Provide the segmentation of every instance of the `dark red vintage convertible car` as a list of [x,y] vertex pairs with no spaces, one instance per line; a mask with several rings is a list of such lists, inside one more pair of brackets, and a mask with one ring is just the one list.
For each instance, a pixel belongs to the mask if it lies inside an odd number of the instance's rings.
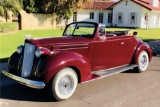
[[31,39],[26,39],[24,45],[18,46],[17,51],[12,54],[8,62],[9,72],[2,70],[3,74],[13,79],[26,86],[34,88],[41,89],[47,86],[51,95],[58,100],[63,100],[69,98],[75,91],[78,83],[83,83],[94,80],[102,78],[118,73],[131,69],[132,69],[136,72],[141,72],[146,71],[148,65],[152,58],[152,51],[150,47],[145,43],[136,37],[137,33],[135,31],[132,35],[128,33],[131,30],[124,31],[120,31],[106,32],[104,25],[92,22],[75,22],[67,25],[65,29],[62,37],[53,38]]

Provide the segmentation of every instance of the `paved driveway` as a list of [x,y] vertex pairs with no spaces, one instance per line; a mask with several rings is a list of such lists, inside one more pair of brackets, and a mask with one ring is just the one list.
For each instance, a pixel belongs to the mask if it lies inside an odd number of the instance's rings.
[[[46,91],[44,90],[39,90],[33,89],[23,86],[0,74],[1,81],[0,82],[0,106],[3,107],[160,107],[160,57],[153,57],[153,59],[147,71],[142,73],[134,73],[134,71],[129,71],[124,73],[120,73],[103,79],[83,84],[79,84],[75,93],[71,98],[64,101],[59,102],[53,101],[48,97]],[[1,65],[5,67],[6,64]]]
[[154,40],[156,41],[151,41],[146,43],[150,45],[150,47],[152,47],[153,51],[153,55],[158,56],[160,56],[160,40]]

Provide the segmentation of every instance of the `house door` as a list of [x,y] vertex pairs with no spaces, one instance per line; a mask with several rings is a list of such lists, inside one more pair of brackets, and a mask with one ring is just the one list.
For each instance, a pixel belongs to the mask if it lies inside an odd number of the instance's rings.
[[108,13],[108,24],[111,24],[112,26],[112,20],[113,14],[112,13]]
[[130,17],[129,21],[130,19],[130,27],[136,27],[136,13],[135,12],[131,12]]
[[104,14],[103,13],[99,13],[99,23],[103,23],[104,18]]

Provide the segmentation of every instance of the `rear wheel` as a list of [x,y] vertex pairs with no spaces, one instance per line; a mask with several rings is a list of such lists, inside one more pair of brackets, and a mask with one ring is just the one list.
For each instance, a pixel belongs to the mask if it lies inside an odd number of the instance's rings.
[[138,68],[137,66],[136,71],[140,73],[146,70],[148,66],[149,62],[149,58],[147,52],[146,51],[142,51],[139,55],[138,60]]
[[76,89],[78,82],[78,80],[76,72],[71,68],[67,67],[68,68],[65,68],[59,71],[55,76],[52,81],[51,85],[50,89],[51,87],[51,91],[53,96],[56,100],[63,100],[67,99],[72,96]]

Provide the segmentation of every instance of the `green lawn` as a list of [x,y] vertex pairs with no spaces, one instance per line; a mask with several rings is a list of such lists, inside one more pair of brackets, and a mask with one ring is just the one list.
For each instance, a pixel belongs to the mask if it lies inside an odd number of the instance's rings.
[[[160,39],[160,28],[156,28],[154,29],[148,29],[150,30],[142,29],[134,29],[132,30],[138,32],[138,37],[145,41],[151,40]],[[121,30],[124,31],[122,30],[127,30],[129,29],[119,28],[108,28],[105,30],[110,31],[114,31]]]
[[[17,46],[22,45],[24,44],[25,36],[26,34],[30,34],[31,36],[31,38],[46,37],[52,37],[61,36],[63,32],[62,30],[58,29],[56,30],[25,30],[17,31],[16,33],[8,34],[0,34],[0,59],[8,58],[14,51],[16,51]],[[143,29],[137,29],[133,30],[138,32],[138,37],[142,39],[143,40],[149,40],[160,39],[160,28],[156,29],[151,29],[147,30]],[[107,31],[113,31],[122,30],[126,30],[128,29],[120,28],[106,28]]]
[[0,59],[2,58],[6,58],[10,56],[14,51],[16,51],[17,46],[22,45],[24,44],[25,36],[26,34],[30,34],[31,36],[31,38],[51,37],[63,35],[61,34],[64,32],[59,29],[55,30],[22,30],[15,32],[17,33],[9,34],[0,34]]

